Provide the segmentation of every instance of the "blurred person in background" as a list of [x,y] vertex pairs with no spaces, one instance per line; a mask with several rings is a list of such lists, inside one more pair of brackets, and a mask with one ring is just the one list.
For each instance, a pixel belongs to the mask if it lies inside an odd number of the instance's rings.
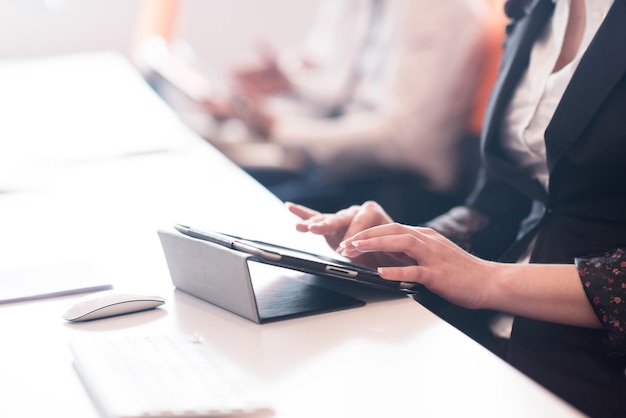
[[[235,118],[245,123],[256,139],[305,152],[308,162],[297,170],[258,168],[253,164],[243,167],[281,199],[301,203],[321,211],[331,211],[370,199],[380,201],[396,219],[406,222],[422,222],[462,201],[473,181],[478,146],[471,120],[480,117],[485,104],[476,102],[477,95],[495,61],[488,59],[488,41],[493,51],[493,16],[503,16],[499,8],[485,0],[329,0],[322,3],[304,44],[298,48],[276,52],[266,46],[262,47],[256,63],[235,67],[228,76],[231,94],[220,100],[207,99],[205,109],[219,118]],[[503,23],[497,30],[497,50],[504,27]]]

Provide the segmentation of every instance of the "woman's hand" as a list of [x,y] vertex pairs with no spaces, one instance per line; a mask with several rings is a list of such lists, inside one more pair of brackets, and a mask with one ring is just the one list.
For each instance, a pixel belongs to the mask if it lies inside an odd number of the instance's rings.
[[395,281],[421,283],[433,292],[456,304],[469,308],[483,308],[489,305],[490,286],[494,281],[490,279],[497,275],[499,264],[486,261],[471,255],[437,232],[429,228],[414,227],[393,223],[370,228],[350,237],[340,244],[343,255],[352,258],[364,257],[369,254],[395,254],[395,258],[405,265],[390,267],[379,267],[379,273],[382,278]]
[[409,226],[396,223],[373,201],[331,214],[323,214],[300,205],[287,204],[290,211],[304,219],[296,225],[299,231],[324,235],[328,243],[340,253],[358,263],[378,268],[381,277],[388,280],[420,283],[430,290],[453,303],[470,309],[487,308],[552,322],[596,328],[601,327],[581,285],[575,265],[539,264],[511,264],[486,261],[470,254],[431,228]]
[[[324,214],[304,206],[291,203],[286,203],[288,209],[303,220],[295,225],[299,232],[309,232],[324,236],[329,246],[339,252],[344,250],[339,244],[357,233],[372,227],[391,223],[393,219],[375,202],[370,201],[360,205],[355,205],[332,214]],[[359,254],[350,258],[356,263],[373,267],[384,265],[398,265],[398,258],[392,254],[384,254],[368,253],[367,255]]]

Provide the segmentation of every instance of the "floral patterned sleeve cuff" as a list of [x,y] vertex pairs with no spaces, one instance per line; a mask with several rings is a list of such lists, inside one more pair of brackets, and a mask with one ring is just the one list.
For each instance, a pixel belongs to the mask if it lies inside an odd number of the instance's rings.
[[606,332],[605,342],[611,356],[621,356],[626,354],[626,254],[623,249],[619,248],[612,252],[608,252],[600,256],[589,258],[576,258],[575,262],[586,294],[596,314],[600,320]]

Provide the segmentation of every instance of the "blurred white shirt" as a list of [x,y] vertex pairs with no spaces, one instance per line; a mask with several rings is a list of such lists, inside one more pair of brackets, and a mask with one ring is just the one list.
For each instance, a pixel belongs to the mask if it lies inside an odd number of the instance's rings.
[[[319,63],[319,69],[289,69],[297,91],[298,100],[274,100],[271,108],[276,119],[272,135],[279,144],[305,149],[317,163],[332,165],[344,173],[371,165],[416,171],[426,178],[433,189],[444,191],[453,188],[457,180],[460,158],[458,144],[466,129],[482,57],[481,50],[488,10],[485,0],[385,0],[373,42],[368,43],[366,60],[359,59],[370,18],[371,0],[330,0],[324,7],[304,49]],[[348,79],[354,74],[356,61],[361,65],[361,80],[343,107],[342,117],[332,118],[319,117],[340,101]]]

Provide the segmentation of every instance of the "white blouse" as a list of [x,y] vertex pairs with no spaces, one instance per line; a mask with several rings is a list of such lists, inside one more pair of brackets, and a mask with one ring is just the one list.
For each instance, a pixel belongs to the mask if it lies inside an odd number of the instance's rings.
[[548,189],[549,176],[546,159],[545,132],[565,90],[575,71],[583,55],[606,15],[614,0],[585,0],[586,18],[584,34],[576,56],[572,61],[561,69],[553,72],[562,47],[570,11],[570,2],[584,0],[552,0],[556,3],[552,20],[535,44],[531,53],[529,66],[518,87],[506,111],[501,133],[505,150],[513,161],[525,168]]

